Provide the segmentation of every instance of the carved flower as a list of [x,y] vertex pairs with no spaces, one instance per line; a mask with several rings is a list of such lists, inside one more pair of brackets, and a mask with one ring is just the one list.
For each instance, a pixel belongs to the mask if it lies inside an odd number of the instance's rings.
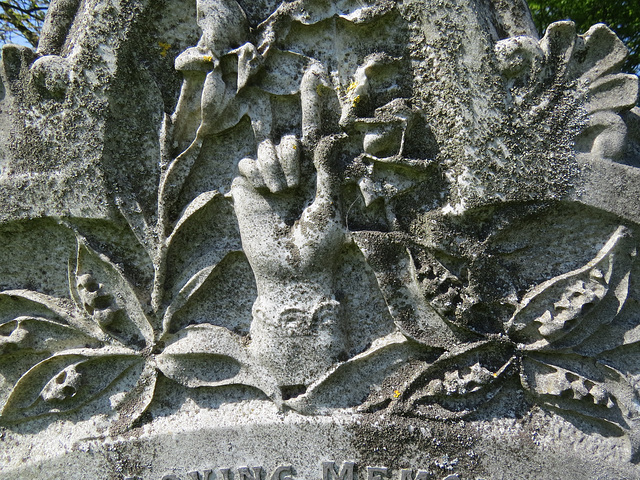
[[[198,272],[187,282],[164,312],[164,323],[145,309],[134,288],[117,265],[90,247],[86,239],[78,235],[76,256],[69,261],[69,285],[71,301],[28,290],[15,290],[0,292],[0,303],[19,313],[13,319],[0,324],[0,370],[3,380],[0,391],[0,419],[6,422],[16,422],[48,414],[60,414],[76,410],[100,398],[108,398],[114,414],[111,433],[117,433],[130,427],[141,417],[153,399],[158,371],[187,386],[220,385],[242,381],[237,378],[240,372],[245,383],[263,386],[257,378],[269,378],[266,374],[241,372],[241,361],[250,362],[240,337],[223,328],[210,325],[187,328],[175,335],[169,333],[173,314],[185,305],[207,278],[215,266],[209,266]],[[186,216],[196,213],[200,209],[194,206]]]
[[[2,404],[2,420],[16,421],[51,413],[62,413],[77,409],[101,395],[109,395],[119,426],[132,424],[147,408],[152,398],[156,379],[155,360],[151,353],[153,346],[153,329],[133,290],[116,265],[90,248],[84,239],[78,238],[77,256],[70,262],[69,271],[70,294],[73,302],[26,290],[7,291],[0,293],[0,301],[15,303],[22,312],[31,314],[18,317],[0,326],[5,344],[14,346],[4,350],[1,362],[6,383],[14,382]],[[17,364],[6,363],[19,357]]]
[[[511,102],[519,108],[525,108],[524,122],[532,126],[557,103],[558,95],[563,95],[564,89],[570,94],[584,97],[577,104],[584,102],[584,111],[576,110],[571,114],[576,117],[586,114],[586,123],[576,140],[576,151],[583,153],[590,153],[606,159],[617,159],[624,151],[626,140],[627,128],[619,113],[634,107],[638,99],[638,76],[629,74],[617,73],[628,55],[627,48],[605,24],[595,25],[583,35],[577,35],[575,23],[568,21],[549,24],[544,37],[540,41],[524,36],[505,39],[496,44],[495,50],[503,74],[506,78]],[[564,103],[571,104],[573,99],[567,98]]]
[[[419,369],[399,392],[371,398],[365,408],[374,409],[390,405],[391,410],[407,415],[420,415],[436,418],[455,418],[467,415],[495,396],[508,378],[519,377],[520,385],[535,401],[548,407],[589,417],[599,422],[604,421],[630,435],[633,458],[638,456],[640,444],[635,434],[640,416],[640,391],[637,385],[637,366],[624,360],[626,349],[640,341],[635,329],[629,330],[624,308],[629,294],[629,281],[636,254],[636,243],[630,230],[620,226],[592,260],[582,267],[553,278],[534,287],[523,297],[512,316],[504,325],[505,336],[487,335],[484,340],[473,343],[462,341]],[[413,331],[404,329],[406,334],[426,346],[444,345],[425,324]],[[389,290],[384,290],[391,305],[398,303]],[[421,299],[414,297],[412,303],[417,306]],[[367,249],[366,243],[360,242],[361,248]]]

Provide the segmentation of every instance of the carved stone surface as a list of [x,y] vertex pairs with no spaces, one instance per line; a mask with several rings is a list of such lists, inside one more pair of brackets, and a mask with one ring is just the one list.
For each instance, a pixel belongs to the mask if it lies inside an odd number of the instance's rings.
[[0,471],[2,478],[241,480],[329,479],[356,480],[639,478],[640,453],[640,317],[637,251],[640,217],[640,120],[638,76],[620,73],[627,49],[610,29],[600,23],[581,35],[570,21],[553,23],[539,39],[524,0],[291,0],[53,0],[37,51],[9,44],[2,48],[0,118]]

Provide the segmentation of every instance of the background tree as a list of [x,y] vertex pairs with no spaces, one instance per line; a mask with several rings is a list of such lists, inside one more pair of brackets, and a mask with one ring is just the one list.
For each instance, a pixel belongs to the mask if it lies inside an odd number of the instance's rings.
[[2,0],[0,3],[2,10],[0,13],[0,44],[9,43],[14,43],[29,44],[35,48],[37,46],[39,35],[50,0]]
[[569,19],[575,22],[579,31],[583,33],[591,26],[597,23],[606,23],[626,44],[630,50],[630,55],[624,68],[629,72],[640,73],[640,0],[529,0],[529,5],[535,22],[541,34],[551,22],[560,20]]

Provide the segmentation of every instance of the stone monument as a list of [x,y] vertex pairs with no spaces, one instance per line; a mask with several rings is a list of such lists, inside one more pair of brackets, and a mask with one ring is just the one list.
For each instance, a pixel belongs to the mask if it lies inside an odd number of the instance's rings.
[[640,212],[640,115],[637,76],[619,72],[627,49],[609,28],[599,23],[581,35],[570,21],[554,22],[540,39],[524,0],[52,0],[38,48],[4,45],[0,71],[0,477],[10,479],[225,480],[640,479],[640,301],[638,247]]

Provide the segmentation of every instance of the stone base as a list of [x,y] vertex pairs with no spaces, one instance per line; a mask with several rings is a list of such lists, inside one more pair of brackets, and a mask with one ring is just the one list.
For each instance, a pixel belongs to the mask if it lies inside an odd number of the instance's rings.
[[[484,419],[444,421],[391,416],[387,413],[355,414],[351,411],[339,411],[330,416],[307,417],[293,412],[281,412],[269,401],[257,399],[217,404],[211,392],[203,389],[188,397],[177,411],[157,404],[150,411],[145,424],[109,441],[99,438],[106,433],[107,419],[52,422],[42,419],[37,434],[20,433],[35,430],[34,425],[3,429],[0,459],[3,479],[182,480],[338,480],[436,480],[591,479],[640,479],[640,468],[629,461],[629,447],[627,438],[586,432],[579,419],[569,419],[535,408],[511,410],[506,418],[492,417],[491,411],[485,411]],[[499,401],[502,412],[506,402],[524,403],[521,398],[507,394]]]

